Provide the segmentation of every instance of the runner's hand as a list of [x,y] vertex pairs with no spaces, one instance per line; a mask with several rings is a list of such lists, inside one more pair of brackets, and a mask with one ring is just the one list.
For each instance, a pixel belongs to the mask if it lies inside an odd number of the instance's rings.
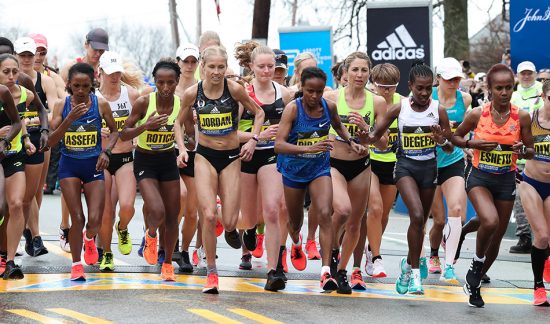
[[370,125],[366,123],[366,122],[363,117],[359,113],[355,112],[350,112],[348,119],[350,123],[357,125],[361,131],[369,133],[370,129]]
[[49,133],[45,131],[41,131],[39,152],[45,152],[49,150],[50,148],[48,145],[48,143]]
[[78,119],[78,118],[82,116],[86,113],[88,109],[87,108],[86,103],[80,103],[72,107],[67,117],[70,121],[74,121]]
[[179,168],[183,168],[187,166],[188,158],[189,158],[188,155],[187,151],[181,151],[177,158],[177,164]]
[[484,151],[489,152],[493,150],[498,146],[498,142],[491,142],[483,140],[470,140],[468,143],[470,148],[476,149]]
[[446,141],[443,135],[443,131],[440,126],[441,125],[433,125],[431,126],[432,134],[432,138],[437,144],[441,144]]
[[98,158],[98,160],[96,164],[96,170],[98,171],[102,171],[108,167],[110,161],[108,156],[105,152],[101,152],[101,153]]
[[355,142],[351,142],[350,144],[353,151],[357,153],[358,155],[362,156],[366,156],[368,153],[369,152],[367,147],[364,146],[356,143]]
[[150,115],[145,124],[146,131],[147,130],[154,130],[158,129],[162,126],[166,125],[168,121],[169,115],[165,114],[159,115],[155,111],[154,113]]
[[25,151],[28,156],[33,155],[35,152],[36,154],[36,148],[33,143],[32,143],[28,137],[24,139],[24,145]]
[[259,134],[259,139],[271,139],[275,137],[278,130],[279,125],[277,124],[270,126]]
[[252,139],[242,146],[240,154],[242,161],[247,162],[251,160],[256,147],[256,143],[258,143],[254,140]]
[[330,139],[326,139],[316,143],[313,145],[309,146],[305,146],[306,150],[306,153],[314,153],[331,151],[333,148],[333,143],[334,141]]

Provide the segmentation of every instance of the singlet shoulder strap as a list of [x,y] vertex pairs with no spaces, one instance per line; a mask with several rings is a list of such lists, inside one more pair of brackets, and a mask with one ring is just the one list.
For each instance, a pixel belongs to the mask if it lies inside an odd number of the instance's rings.
[[20,85],[18,85],[20,89],[20,97],[19,104],[25,103],[27,99],[27,90],[24,86]]
[[36,89],[42,88],[42,84],[41,86],[42,81],[42,77],[40,73],[37,73],[37,80],[35,86]]
[[279,84],[273,81],[271,81],[275,90],[275,101],[282,98],[282,86]]

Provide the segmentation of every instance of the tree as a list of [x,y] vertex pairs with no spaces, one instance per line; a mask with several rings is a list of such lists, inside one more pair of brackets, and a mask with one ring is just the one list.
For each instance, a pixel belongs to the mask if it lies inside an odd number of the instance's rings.
[[254,8],[252,30],[252,39],[268,39],[269,20],[270,16],[271,0],[254,0]]
[[441,2],[443,6],[444,14],[444,19],[443,23],[444,27],[444,57],[454,57],[460,59],[465,59],[469,58],[468,18],[468,0],[442,0]]

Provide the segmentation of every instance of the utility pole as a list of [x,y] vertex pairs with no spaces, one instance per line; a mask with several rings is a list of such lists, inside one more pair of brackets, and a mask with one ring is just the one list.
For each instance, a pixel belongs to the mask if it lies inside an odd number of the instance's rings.
[[268,35],[268,31],[270,14],[271,0],[255,0],[254,4],[254,8],[252,28],[252,39],[266,39],[267,41]]
[[176,4],[176,0],[169,0],[170,21],[172,38],[172,43],[175,51],[180,44],[180,41],[178,29],[177,18]]
[[195,42],[198,47],[199,40],[202,33],[202,15],[201,0],[196,0],[196,4],[197,10],[196,15],[197,15],[196,38]]
[[298,0],[293,0],[292,9],[292,16],[291,25],[294,26],[296,25],[296,18],[297,12]]

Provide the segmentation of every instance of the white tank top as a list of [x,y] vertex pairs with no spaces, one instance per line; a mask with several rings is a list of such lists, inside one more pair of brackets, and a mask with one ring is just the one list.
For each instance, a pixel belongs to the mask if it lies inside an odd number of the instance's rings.
[[[126,86],[121,86],[120,94],[118,99],[114,101],[109,101],[107,100],[110,106],[118,131],[120,132],[122,129],[126,120],[129,116],[131,112],[132,108],[129,98],[128,90]],[[104,98],[98,90],[98,96]],[[102,127],[106,127],[104,120]]]
[[401,101],[401,109],[398,118],[398,126],[399,136],[397,157],[405,157],[420,161],[426,161],[436,158],[435,147],[435,141],[430,137],[432,134],[431,126],[439,124],[439,117],[438,112],[439,102],[432,99],[428,108],[422,112],[416,112],[411,108],[410,98],[403,98]]

